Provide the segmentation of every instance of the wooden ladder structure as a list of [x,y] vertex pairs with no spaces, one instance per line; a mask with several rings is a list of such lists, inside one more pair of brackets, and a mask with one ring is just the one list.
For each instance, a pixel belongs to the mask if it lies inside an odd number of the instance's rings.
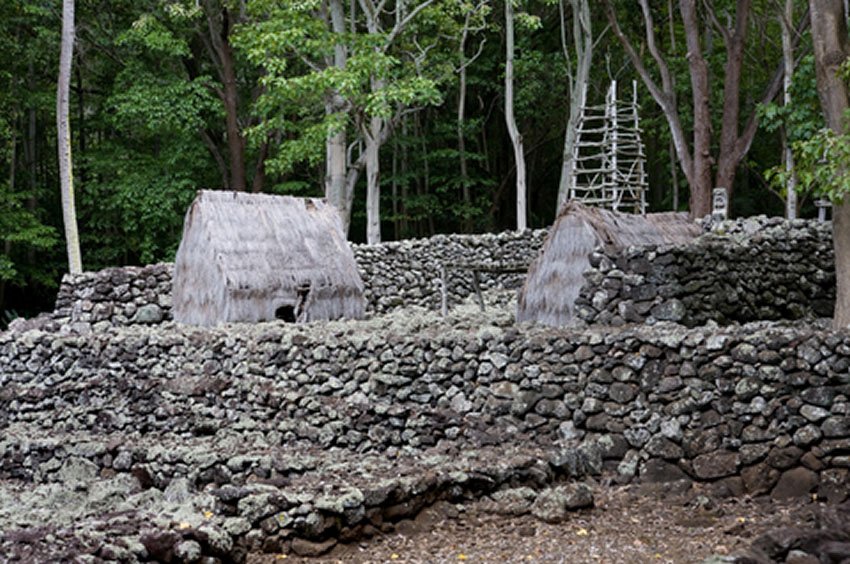
[[637,81],[632,82],[632,102],[618,105],[617,94],[617,81],[612,81],[604,105],[583,107],[573,151],[573,166],[570,184],[569,199],[596,206],[609,208],[613,210],[646,214],[646,194],[648,189],[645,148],[641,137],[637,101]]

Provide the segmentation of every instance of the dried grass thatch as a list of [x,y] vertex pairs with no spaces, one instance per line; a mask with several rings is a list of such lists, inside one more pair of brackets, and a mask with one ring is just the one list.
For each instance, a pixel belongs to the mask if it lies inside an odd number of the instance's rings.
[[618,248],[649,245],[687,243],[701,233],[700,227],[685,214],[672,212],[641,215],[626,214],[586,206],[577,202],[570,202],[562,208],[545,242],[540,256],[531,266],[518,300],[517,321],[535,321],[547,325],[560,326],[569,324],[574,318],[575,301],[584,282],[583,274],[590,268],[589,256],[596,247]]
[[362,318],[365,310],[364,288],[353,254],[345,238],[338,212],[322,200],[257,194],[211,191],[200,191],[185,216],[183,236],[176,256],[173,286],[173,314],[175,320],[183,323],[209,326],[224,322],[282,319],[299,322],[345,318]]

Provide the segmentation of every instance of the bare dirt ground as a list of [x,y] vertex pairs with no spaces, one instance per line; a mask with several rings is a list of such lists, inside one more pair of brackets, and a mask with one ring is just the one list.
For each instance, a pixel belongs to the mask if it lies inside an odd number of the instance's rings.
[[595,508],[574,512],[566,522],[555,524],[544,523],[531,516],[509,517],[489,512],[486,500],[462,505],[439,503],[425,510],[416,519],[399,522],[391,533],[377,533],[372,539],[349,544],[339,544],[329,553],[319,558],[303,558],[294,554],[256,555],[248,559],[251,564],[289,563],[446,562],[648,563],[701,563],[710,557],[727,555],[748,548],[755,539],[769,530],[791,526],[807,526],[819,504],[809,499],[781,503],[766,497],[713,500],[696,489],[682,490],[633,487],[595,487]]

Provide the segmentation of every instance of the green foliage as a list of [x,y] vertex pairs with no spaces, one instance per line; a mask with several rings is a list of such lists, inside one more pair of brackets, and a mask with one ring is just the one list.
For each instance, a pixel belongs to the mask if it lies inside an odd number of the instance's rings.
[[[19,192],[13,192],[7,183],[0,185],[0,233],[2,237],[2,242],[10,245],[9,249],[19,246],[26,248],[49,250],[58,244],[57,232],[53,227],[42,224],[32,212],[25,207],[26,194]],[[14,259],[3,246],[0,246],[0,281],[22,281],[22,274]]]
[[133,23],[131,28],[119,36],[116,44],[135,47],[154,55],[168,57],[185,57],[190,55],[190,50],[186,39],[178,36],[164,25],[160,20],[150,13],[146,13]]
[[[406,38],[401,36],[393,45],[386,45],[386,34],[352,33],[335,34],[316,13],[317,2],[271,2],[267,0],[252,0],[246,5],[254,21],[239,27],[233,41],[248,60],[265,68],[266,73],[262,79],[263,93],[257,101],[255,111],[266,119],[247,133],[254,141],[265,138],[274,130],[288,133],[277,154],[269,158],[269,169],[277,174],[286,174],[303,162],[316,166],[324,156],[324,141],[330,132],[348,128],[357,133],[373,115],[389,120],[399,108],[438,104],[443,100],[439,83],[449,75],[447,68],[436,54],[430,58],[424,68],[412,64],[409,52],[404,50]],[[336,43],[344,44],[348,58],[344,68],[337,68],[331,62]],[[418,24],[420,29],[444,17],[440,10],[421,11]],[[342,107],[335,111],[328,111],[330,97],[335,94],[342,98]]]
[[813,55],[806,55],[795,70],[792,83],[791,92],[792,105],[786,106],[775,102],[759,106],[757,110],[762,126],[767,132],[774,133],[783,128],[790,142],[795,142],[808,139],[815,135],[823,125],[823,120],[817,94],[817,87]]
[[[170,259],[178,242],[184,212],[196,189],[220,187],[229,165],[220,65],[211,32],[227,8],[236,67],[240,131],[247,132],[247,164],[268,148],[265,191],[314,197],[322,192],[326,136],[346,130],[352,161],[359,157],[358,140],[371,116],[381,116],[395,125],[381,152],[382,218],[397,227],[396,236],[423,236],[435,231],[503,229],[513,225],[512,155],[504,121],[504,4],[469,0],[435,0],[387,45],[398,2],[386,2],[380,33],[368,34],[361,3],[356,1],[353,30],[349,3],[344,1],[346,32],[334,35],[328,22],[328,0],[158,0],[87,0],[78,2],[78,37],[72,86],[72,124],[79,220],[86,268]],[[39,0],[4,0],[0,7],[0,281],[7,281],[7,294],[40,295],[48,308],[62,267],[61,224],[55,142],[55,85],[59,38],[57,5]],[[557,0],[516,0],[515,109],[525,144],[529,175],[529,214],[536,226],[552,220],[570,92],[560,34],[559,8]],[[768,105],[759,109],[762,126],[749,157],[752,168],[761,172],[780,160],[780,126],[794,144],[802,187],[836,198],[846,189],[847,178],[839,163],[848,156],[846,140],[823,131],[811,58],[806,56],[796,68],[792,106]],[[741,129],[780,57],[776,7],[771,2],[754,2],[743,76]],[[636,76],[614,35],[602,32],[608,24],[599,2],[590,2],[597,46],[590,79],[588,104],[601,104],[611,78],[618,79],[622,95]],[[667,2],[651,2],[658,43],[670,66],[686,134],[692,131],[690,82],[682,24],[674,5],[673,29],[668,28]],[[641,89],[641,115],[649,157],[648,170],[657,201],[670,206],[671,168],[668,125],[647,93]],[[719,33],[710,38],[701,29],[712,81],[712,124],[718,132],[726,51]],[[469,174],[460,176],[456,106],[460,60],[468,61],[480,54],[467,68],[466,112],[462,131]],[[640,13],[632,1],[613,0],[625,32],[637,43],[646,42]],[[744,170],[736,187],[736,205],[753,201],[753,211],[764,211],[762,191]],[[363,207],[363,186],[357,185],[353,236],[358,237]],[[458,51],[461,29],[469,14],[471,30],[463,58]],[[348,61],[344,69],[333,67],[335,45],[344,45]],[[732,0],[714,0],[719,14],[734,13]],[[572,51],[572,14],[566,2],[567,48]],[[33,305],[0,304],[28,315]],[[784,171],[773,170],[770,179],[782,185]],[[809,49],[810,37],[804,35],[799,54]],[[407,1],[408,13],[423,0]],[[647,53],[649,72],[658,72]],[[247,166],[248,182],[256,166]]]
[[144,137],[173,134],[195,135],[211,118],[223,115],[219,101],[214,98],[209,88],[210,77],[200,77],[190,81],[171,75],[158,75],[137,63],[129,66],[117,76],[113,94],[106,102],[113,111],[108,120],[117,128]]
[[[816,196],[824,198],[835,204],[841,204],[850,191],[850,135],[839,135],[827,128],[823,128],[810,138],[793,144],[797,176],[800,184],[800,191],[810,191]],[[777,181],[784,181],[783,172],[775,172]]]

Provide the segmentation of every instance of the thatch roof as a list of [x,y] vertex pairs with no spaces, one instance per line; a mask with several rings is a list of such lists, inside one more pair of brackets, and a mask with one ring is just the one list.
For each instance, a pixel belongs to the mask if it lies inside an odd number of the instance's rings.
[[700,227],[685,214],[672,212],[641,215],[626,214],[586,206],[577,202],[569,202],[562,208],[545,242],[540,256],[530,267],[527,278],[518,300],[517,321],[533,321],[552,326],[568,325],[574,318],[574,305],[584,281],[583,275],[590,267],[589,256],[596,247],[623,248],[633,246],[687,243],[701,233]]
[[173,313],[175,321],[208,326],[223,322],[272,320],[305,321],[363,317],[365,305],[363,286],[352,251],[345,238],[338,211],[322,200],[258,194],[213,191],[200,191],[185,216],[183,236],[176,256],[173,286]]

